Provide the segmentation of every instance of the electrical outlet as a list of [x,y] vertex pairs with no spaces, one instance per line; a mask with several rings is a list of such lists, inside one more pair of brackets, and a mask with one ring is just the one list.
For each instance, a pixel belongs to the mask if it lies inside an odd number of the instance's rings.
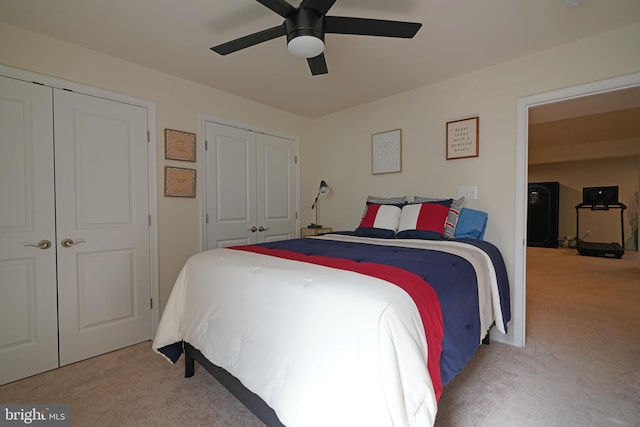
[[466,200],[470,200],[477,199],[477,186],[460,186],[458,189],[458,197],[463,197],[463,195]]

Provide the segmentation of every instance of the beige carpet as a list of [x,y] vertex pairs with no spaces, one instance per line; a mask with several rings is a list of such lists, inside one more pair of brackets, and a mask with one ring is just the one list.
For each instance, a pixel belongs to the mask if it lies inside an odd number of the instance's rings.
[[0,403],[69,403],[71,426],[112,426],[116,427],[137,426],[202,426],[225,427],[255,427],[264,425],[203,369],[198,369],[194,377],[185,380],[183,358],[175,367],[152,351],[150,341],[70,365],[0,387]]
[[524,350],[496,343],[482,347],[469,365],[444,390],[436,425],[440,427],[451,426],[640,426],[640,271],[636,252],[625,254],[622,260],[580,256],[572,249],[528,248],[527,255],[527,340]]
[[[527,329],[527,347],[519,349],[496,343],[481,348],[468,367],[445,388],[436,422],[437,427],[456,426],[502,427],[507,426],[640,426],[640,275],[637,253],[626,254],[622,260],[580,257],[571,249],[534,249],[528,250]],[[201,368],[192,379],[183,379],[183,365],[173,366],[150,350],[150,343],[146,342],[0,387],[0,403],[70,403],[71,426],[175,426],[254,427],[264,425]]]

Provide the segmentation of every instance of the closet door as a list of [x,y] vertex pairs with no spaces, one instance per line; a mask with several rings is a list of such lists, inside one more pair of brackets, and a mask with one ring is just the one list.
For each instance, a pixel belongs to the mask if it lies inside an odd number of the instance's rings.
[[205,136],[207,143],[205,158],[206,213],[208,220],[206,226],[206,248],[209,249],[236,245],[257,243],[258,234],[257,230],[256,191],[256,136],[254,132],[206,121]]
[[0,385],[58,367],[57,338],[55,217],[54,212],[54,185],[52,97],[50,88],[0,76],[0,198]]
[[150,339],[151,335],[149,217],[148,197],[147,134],[147,110],[142,107],[66,91],[54,90],[55,136],[55,169],[59,310],[60,364],[63,365]]
[[206,121],[205,130],[205,139],[207,143],[207,149],[205,153],[205,175],[206,240],[205,247],[209,249],[244,244],[249,244],[294,238],[297,230],[296,207],[297,176],[295,160],[296,152],[295,141],[288,139]]
[[291,239],[296,237],[297,221],[295,216],[296,208],[296,182],[295,147],[293,141],[287,139],[265,134],[257,134],[257,189],[256,200],[257,210],[258,240],[261,242]]

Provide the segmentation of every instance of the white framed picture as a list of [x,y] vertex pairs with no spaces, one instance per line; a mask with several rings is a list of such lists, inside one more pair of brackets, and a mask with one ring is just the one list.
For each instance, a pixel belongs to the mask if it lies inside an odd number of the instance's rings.
[[378,133],[372,135],[372,174],[379,174],[401,172],[402,164],[402,129],[394,130]]

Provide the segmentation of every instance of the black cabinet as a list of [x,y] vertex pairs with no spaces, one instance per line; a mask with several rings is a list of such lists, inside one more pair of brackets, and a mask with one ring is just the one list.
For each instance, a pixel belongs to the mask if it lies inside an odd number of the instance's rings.
[[542,182],[540,183],[529,183],[528,188],[528,210],[527,233],[527,246],[544,247],[554,248],[558,247],[558,229],[559,207],[559,190],[560,186],[558,182]]

